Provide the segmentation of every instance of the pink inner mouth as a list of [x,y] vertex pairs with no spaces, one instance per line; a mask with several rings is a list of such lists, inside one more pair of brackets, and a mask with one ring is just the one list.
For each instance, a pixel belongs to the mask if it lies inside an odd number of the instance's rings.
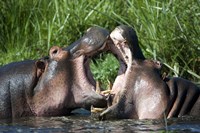
[[[101,90],[108,89],[109,84],[108,84],[111,80],[111,82],[116,81],[114,80],[118,77],[116,76],[123,75],[124,75],[127,69],[127,66],[124,61],[118,58],[118,55],[117,58],[113,56],[113,57],[110,58],[114,58],[115,61],[116,59],[119,64],[115,64],[119,66],[118,70],[114,72],[116,72],[115,76],[116,75],[115,77],[111,77],[113,78],[109,80],[109,82],[99,84],[104,88],[100,88]],[[96,82],[93,74],[90,67],[91,60],[92,59],[86,56],[84,58],[84,66],[86,78],[88,79],[88,82],[96,88]],[[110,67],[108,66],[104,66],[107,67]],[[101,62],[100,65],[101,66]],[[105,67],[103,66],[101,67]],[[109,68],[111,69],[112,69],[112,68]],[[100,71],[102,70],[98,70]],[[98,72],[100,73],[102,72]],[[118,80],[117,82],[119,82]],[[113,66],[110,66],[111,67]]]

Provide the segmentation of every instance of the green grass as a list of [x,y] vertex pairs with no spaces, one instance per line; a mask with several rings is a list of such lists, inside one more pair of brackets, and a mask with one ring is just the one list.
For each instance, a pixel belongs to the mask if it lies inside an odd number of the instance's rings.
[[[46,55],[51,46],[56,45],[66,47],[82,36],[85,30],[94,25],[98,25],[106,28],[112,31],[117,25],[126,24],[134,27],[138,35],[140,44],[144,54],[148,58],[160,60],[164,63],[164,71],[168,73],[172,76],[180,76],[198,83],[200,83],[200,41],[199,37],[200,33],[200,3],[196,0],[178,0],[174,1],[170,0],[166,0],[162,2],[157,0],[146,0],[140,1],[136,0],[116,1],[110,1],[104,0],[100,1],[96,0],[89,1],[83,0],[76,1],[64,0],[8,0],[4,1],[0,1],[0,51],[1,55],[0,62],[0,66],[15,61],[19,61],[27,59],[36,59]],[[101,55],[96,64],[91,64],[92,70],[96,79],[106,84],[109,80],[113,81],[117,73],[118,64],[114,57],[110,55]]]

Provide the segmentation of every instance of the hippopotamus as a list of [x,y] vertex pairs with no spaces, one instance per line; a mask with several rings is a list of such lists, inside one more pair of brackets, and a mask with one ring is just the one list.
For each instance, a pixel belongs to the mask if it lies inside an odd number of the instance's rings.
[[89,109],[91,105],[103,107],[107,104],[104,96],[96,93],[95,90],[95,83],[90,82],[88,75],[89,74],[84,65],[84,58],[82,57],[74,59],[70,59],[69,51],[63,49],[57,46],[55,46],[50,49],[49,53],[49,57],[42,58],[37,60],[29,60],[18,62],[14,62],[6,65],[0,68],[0,118],[16,118],[26,116],[52,116],[69,115],[72,110],[78,108],[84,108]]
[[119,118],[149,119],[156,119],[163,118],[164,115],[168,118],[186,115],[200,115],[200,106],[199,102],[200,90],[196,85],[189,81],[181,78],[166,78],[163,80],[160,73],[162,64],[158,61],[152,61],[146,60],[139,49],[137,42],[133,40],[135,38],[133,29],[130,27],[122,25],[124,26],[118,26],[110,35],[111,40],[113,40],[113,44],[118,50],[118,57],[125,65],[122,63],[121,67],[123,71],[118,75],[113,85],[111,92],[110,98],[112,103],[109,103],[109,107],[105,111],[100,114],[100,118],[110,117]]
[[164,80],[167,84],[170,90],[170,103],[167,109],[167,118],[175,117],[179,117],[185,115],[199,116],[200,114],[200,88],[198,88],[195,84],[188,80],[184,79],[180,77],[165,77]]
[[[115,28],[105,42],[106,46],[101,47],[101,51],[110,51],[116,56],[120,63],[118,75],[115,80],[109,96],[107,99],[108,101],[108,107],[105,111],[100,114],[100,119],[119,118],[148,119],[156,119],[163,118],[165,115],[167,118],[185,115],[185,114],[189,114],[200,115],[199,110],[199,88],[188,80],[177,78],[165,78],[163,81],[160,71],[162,67],[161,63],[159,61],[147,60],[144,56],[139,46],[137,36],[133,28],[125,25],[122,25]],[[87,43],[81,46],[84,47],[82,54],[87,54],[87,46],[86,48]],[[90,48],[93,54],[98,51],[95,46],[93,49]],[[182,109],[179,107],[182,106],[181,102],[184,102]],[[195,98],[185,97],[186,95],[190,96]],[[185,86],[185,88],[182,87]]]

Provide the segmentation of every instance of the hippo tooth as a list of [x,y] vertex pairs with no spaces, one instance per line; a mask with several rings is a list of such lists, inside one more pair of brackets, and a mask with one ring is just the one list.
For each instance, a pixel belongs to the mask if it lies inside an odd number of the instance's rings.
[[92,105],[91,108],[91,112],[94,113],[95,113],[101,112],[106,109],[104,108],[94,108]]
[[104,90],[106,91],[101,91],[101,94],[105,95],[105,96],[109,94],[110,94],[111,90]]
[[100,82],[98,81],[96,81],[96,93],[100,94],[101,92],[100,86]]
[[109,82],[108,87],[107,91],[108,90],[111,90],[113,85],[111,82],[112,81],[107,81]]

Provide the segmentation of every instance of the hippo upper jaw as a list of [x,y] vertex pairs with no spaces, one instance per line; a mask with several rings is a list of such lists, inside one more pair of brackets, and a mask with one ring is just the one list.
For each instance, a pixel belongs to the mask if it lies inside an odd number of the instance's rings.
[[93,56],[95,52],[96,53],[104,48],[107,40],[109,36],[109,31],[101,27],[95,26],[88,28],[87,30],[83,36],[66,48],[64,49],[68,50],[73,57],[74,58],[76,58],[82,55]]

